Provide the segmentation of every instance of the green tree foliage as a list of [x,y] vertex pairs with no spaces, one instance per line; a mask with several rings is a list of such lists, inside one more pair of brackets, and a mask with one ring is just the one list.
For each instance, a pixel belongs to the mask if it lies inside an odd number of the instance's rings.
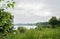
[[11,26],[12,26],[13,17],[10,12],[6,12],[2,9],[0,9],[0,32],[9,31],[10,27]]
[[20,33],[25,33],[26,29],[27,28],[21,27],[19,27],[18,30]]
[[52,17],[49,21],[49,24],[53,26],[51,27],[54,28],[57,24],[58,26],[58,21],[56,17]]
[[60,26],[60,17],[58,20],[58,26]]
[[14,0],[0,0],[0,4],[1,4],[0,8],[6,9],[10,8],[14,8],[14,4],[15,4]]
[[12,25],[13,17],[11,13],[7,11],[6,10],[10,8],[14,8],[14,6],[15,2],[12,0],[0,0],[0,5],[1,3],[0,10],[0,37],[2,32],[3,34],[7,32],[8,33],[12,28],[12,26],[13,24]]

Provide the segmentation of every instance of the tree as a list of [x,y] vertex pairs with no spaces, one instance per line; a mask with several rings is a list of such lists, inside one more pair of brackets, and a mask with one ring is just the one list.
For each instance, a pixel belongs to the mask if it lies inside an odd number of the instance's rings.
[[[13,20],[11,13],[10,12],[6,12],[2,10],[0,13],[0,28],[4,29],[2,31],[4,31],[8,30],[11,25],[12,27],[12,18]],[[1,32],[1,31],[0,31],[0,32]]]
[[60,17],[58,20],[58,26],[60,26]]
[[15,4],[14,0],[0,0],[0,4],[1,4],[0,8],[3,8],[5,10],[9,8],[14,8],[14,4]]
[[0,10],[0,33],[2,33],[9,32],[12,28],[13,24],[12,23],[13,17],[11,13],[5,10],[8,10],[10,8],[14,8],[14,6],[15,2],[12,0],[0,0],[0,5],[1,3]]
[[56,17],[53,16],[49,21],[49,24],[53,26],[51,27],[53,28],[57,27],[55,26],[58,25],[58,21]]

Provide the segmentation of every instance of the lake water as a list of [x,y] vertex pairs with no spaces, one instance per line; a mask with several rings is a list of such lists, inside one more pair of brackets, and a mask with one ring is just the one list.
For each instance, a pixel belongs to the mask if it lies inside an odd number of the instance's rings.
[[14,25],[14,30],[17,30],[19,26],[20,27],[23,27],[27,29],[33,28],[33,29],[37,27],[34,25],[16,25],[15,27]]

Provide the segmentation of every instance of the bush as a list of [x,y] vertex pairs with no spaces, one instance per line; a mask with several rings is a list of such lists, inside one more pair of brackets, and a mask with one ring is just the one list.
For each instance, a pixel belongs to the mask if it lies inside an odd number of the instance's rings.
[[18,27],[18,31],[21,33],[25,33],[26,29],[27,28],[22,27]]

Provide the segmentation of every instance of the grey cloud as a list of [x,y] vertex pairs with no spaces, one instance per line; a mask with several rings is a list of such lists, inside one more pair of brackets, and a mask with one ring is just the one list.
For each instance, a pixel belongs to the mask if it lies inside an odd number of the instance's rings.
[[32,3],[37,2],[37,3],[41,1],[42,0],[20,0],[17,2],[26,3]]
[[[49,20],[51,16],[55,16],[60,17],[60,0],[16,0],[17,2],[16,6],[19,4],[38,4],[43,3],[45,6],[41,9],[37,9],[37,12],[35,11],[36,9],[31,9],[20,7],[15,7],[15,9],[14,13],[17,13],[13,16],[15,16],[14,20],[15,18],[15,22],[33,22],[44,21],[48,21]],[[47,16],[43,17],[45,16],[37,16],[32,13],[41,13],[39,12],[41,11],[42,12],[47,11],[51,13],[51,15]],[[35,12],[32,12],[33,11]],[[19,13],[21,14],[18,14]],[[44,14],[43,13],[43,15],[44,15]],[[20,17],[19,18],[19,16],[20,16]]]
[[17,23],[28,23],[26,22],[31,23],[31,22],[34,23],[39,22],[48,21],[50,16],[46,17],[42,17],[31,15],[32,16],[28,16],[24,14],[16,14],[16,18],[15,19],[17,20],[13,20]]
[[46,0],[45,3],[49,9],[51,9],[52,16],[53,15],[60,17],[59,14],[60,16],[60,0]]

